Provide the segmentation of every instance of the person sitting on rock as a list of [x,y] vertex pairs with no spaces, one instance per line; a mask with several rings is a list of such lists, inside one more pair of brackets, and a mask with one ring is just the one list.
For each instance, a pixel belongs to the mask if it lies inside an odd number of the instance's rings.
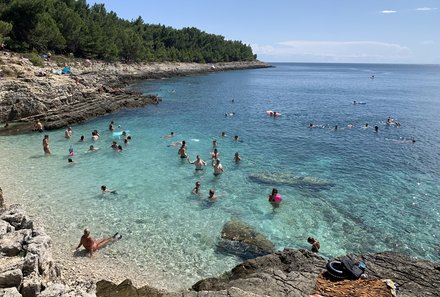
[[123,237],[117,233],[115,234],[111,237],[100,240],[94,240],[90,235],[90,231],[86,228],[85,230],[84,228],[84,233],[81,238],[79,244],[75,250],[76,253],[82,245],[87,251],[88,252],[90,257],[92,257],[94,252],[104,247],[110,243],[116,240],[118,240]]
[[316,253],[318,253],[318,252],[320,248],[320,242],[312,237],[308,237],[307,242],[312,245],[311,248],[312,251]]

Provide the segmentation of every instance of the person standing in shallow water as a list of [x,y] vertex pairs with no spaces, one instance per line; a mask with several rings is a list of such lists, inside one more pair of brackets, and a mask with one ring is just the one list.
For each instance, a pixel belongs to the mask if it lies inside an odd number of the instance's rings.
[[311,250],[316,253],[318,253],[318,252],[320,248],[320,242],[312,237],[308,237],[307,241],[310,245],[311,243]]
[[184,141],[182,141],[182,144],[178,151],[178,153],[182,159],[189,157],[187,155],[187,149],[186,142]]
[[49,148],[49,135],[44,135],[43,142],[42,140],[43,149],[45,154],[51,154],[51,152]]
[[268,200],[272,205],[274,209],[279,207],[282,201],[282,197],[281,196],[276,188],[273,188],[272,193],[269,195]]

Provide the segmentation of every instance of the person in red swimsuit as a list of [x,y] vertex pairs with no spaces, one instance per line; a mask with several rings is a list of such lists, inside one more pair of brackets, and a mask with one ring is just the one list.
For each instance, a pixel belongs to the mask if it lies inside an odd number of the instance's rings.
[[84,229],[84,233],[80,240],[80,242],[75,251],[76,252],[82,245],[86,249],[89,254],[90,257],[92,257],[94,252],[102,248],[113,241],[119,239],[123,236],[121,236],[117,233],[111,237],[100,240],[95,240],[90,236],[90,232],[88,229]]

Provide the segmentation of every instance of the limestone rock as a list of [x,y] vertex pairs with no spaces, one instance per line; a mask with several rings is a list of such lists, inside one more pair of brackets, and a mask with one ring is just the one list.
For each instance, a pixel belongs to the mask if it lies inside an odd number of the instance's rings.
[[23,281],[22,286],[20,291],[21,291],[23,297],[36,297],[41,292],[41,288],[42,286],[40,277],[34,272],[33,274],[29,276],[24,278]]
[[13,287],[11,288],[6,288],[0,289],[0,296],[5,297],[22,297],[22,295],[18,292],[17,288]]
[[7,256],[17,256],[23,249],[24,236],[23,232],[19,232],[23,230],[18,230],[20,231],[13,231],[5,234],[0,237],[0,252]]
[[14,287],[18,287],[21,285],[23,277],[20,269],[14,269],[12,270],[4,271],[0,273],[0,288]]
[[33,225],[33,222],[29,219],[24,210],[22,206],[15,204],[17,205],[12,205],[4,212],[0,215],[0,219],[5,221],[9,223],[13,226],[14,226],[16,230],[23,229],[32,229]]
[[221,235],[222,240],[218,244],[219,249],[239,256],[245,259],[249,259],[268,254],[274,252],[274,247],[273,243],[249,226],[237,220],[231,220],[224,225]]
[[368,255],[348,255],[354,261],[362,261],[366,263],[367,267],[366,274],[371,278],[390,279],[396,282],[399,288],[399,296],[403,297],[416,296],[438,296],[440,285],[440,264],[427,261],[392,252],[385,252]]
[[5,234],[7,233],[15,230],[15,228],[7,222],[3,220],[0,220],[0,237]]

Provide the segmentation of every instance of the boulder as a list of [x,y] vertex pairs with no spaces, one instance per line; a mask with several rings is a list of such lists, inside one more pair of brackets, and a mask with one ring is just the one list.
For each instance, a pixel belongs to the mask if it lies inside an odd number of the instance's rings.
[[1,272],[0,273],[0,288],[14,287],[18,287],[22,284],[23,277],[22,273],[20,269],[12,269],[14,270],[9,270]]
[[23,245],[25,234],[23,234],[22,230],[18,230],[20,231],[13,231],[5,234],[0,237],[0,252],[7,256],[11,257],[12,256],[17,256],[23,249]]
[[16,230],[23,229],[32,229],[33,225],[33,223],[27,216],[25,211],[21,205],[15,204],[16,205],[11,205],[7,210],[0,215],[0,219],[5,221],[12,225]]
[[7,233],[15,230],[15,228],[7,222],[3,220],[0,220],[0,237],[5,234]]
[[218,244],[218,248],[222,251],[237,255],[244,259],[249,259],[268,254],[273,253],[275,249],[273,243],[262,235],[249,226],[237,220],[231,220],[225,224],[222,230],[221,237],[222,238]]
[[[218,278],[211,278],[197,282],[192,288],[197,292],[208,291],[218,291],[229,290],[234,287],[257,295],[282,296],[306,296],[314,292],[317,279],[324,276],[326,260],[308,250],[296,250],[286,249],[280,252],[246,261],[236,267],[230,272]],[[399,296],[403,297],[418,296],[438,296],[438,288],[440,288],[440,265],[427,261],[392,252],[387,252],[368,255],[348,255],[354,261],[364,261],[367,267],[365,271],[368,280],[382,279],[390,279],[398,284]],[[352,282],[345,279],[343,282]]]
[[219,278],[212,278],[200,281],[192,287],[195,291],[214,291],[229,290],[234,287],[250,293],[262,296],[306,296],[312,292],[317,278],[324,269],[326,261],[317,255],[307,250],[285,250],[283,251],[246,261],[236,267],[229,273]]
[[36,297],[41,292],[42,286],[40,277],[34,271],[34,273],[24,278],[23,281],[22,285],[21,290],[20,290],[23,297]]
[[13,287],[11,288],[6,288],[0,289],[0,296],[5,297],[22,297],[22,295],[18,292],[17,288]]

